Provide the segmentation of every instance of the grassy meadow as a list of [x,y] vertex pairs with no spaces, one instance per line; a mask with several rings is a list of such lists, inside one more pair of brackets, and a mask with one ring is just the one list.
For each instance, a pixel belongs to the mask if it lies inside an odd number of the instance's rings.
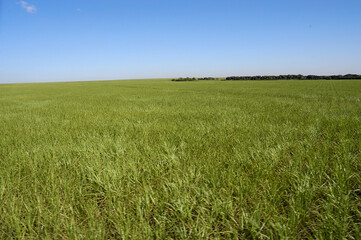
[[14,84],[0,84],[0,239],[361,239],[361,80],[323,81],[218,81],[172,82],[168,80],[124,81]]

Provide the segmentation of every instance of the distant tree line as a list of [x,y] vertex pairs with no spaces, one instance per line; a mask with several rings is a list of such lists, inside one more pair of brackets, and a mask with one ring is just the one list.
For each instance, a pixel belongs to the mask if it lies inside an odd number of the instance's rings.
[[171,80],[174,81],[190,81],[205,80],[219,80],[219,78],[208,77],[196,78],[192,77],[194,78],[187,77],[185,78],[176,78]]
[[300,75],[288,75],[268,76],[234,76],[228,77],[224,80],[285,80],[289,79],[302,80],[317,80],[315,79],[322,80],[330,80],[351,79],[361,79],[361,75],[356,74],[336,75],[321,76],[319,75],[302,75],[298,74]]
[[187,77],[185,78],[180,78],[172,79],[172,81],[196,81],[197,79],[193,77],[194,78]]
[[175,78],[170,81],[189,81],[208,80],[288,80],[292,79],[297,80],[332,80],[353,79],[361,79],[361,75],[356,74],[336,75],[322,75],[324,76],[316,75],[303,75],[300,74],[296,75],[289,75],[267,76],[232,76],[224,78],[205,77],[199,78],[192,77],[180,78]]

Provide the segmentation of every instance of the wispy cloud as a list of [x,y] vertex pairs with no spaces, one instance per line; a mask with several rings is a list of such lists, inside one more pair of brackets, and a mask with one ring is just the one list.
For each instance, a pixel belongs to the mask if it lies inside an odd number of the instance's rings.
[[25,9],[28,13],[34,13],[38,10],[37,9],[34,5],[30,5],[26,2],[22,0],[17,3],[20,4],[21,7]]

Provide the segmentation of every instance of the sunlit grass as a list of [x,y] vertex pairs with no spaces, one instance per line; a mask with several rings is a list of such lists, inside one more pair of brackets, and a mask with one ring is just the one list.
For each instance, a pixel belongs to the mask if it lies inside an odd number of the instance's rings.
[[361,81],[250,81],[228,82],[221,81],[173,82],[165,80],[119,81],[0,85],[0,239],[16,238],[21,239],[45,238],[52,239],[197,239],[201,238],[250,239],[299,239],[303,238],[332,239],[361,239],[361,156]]

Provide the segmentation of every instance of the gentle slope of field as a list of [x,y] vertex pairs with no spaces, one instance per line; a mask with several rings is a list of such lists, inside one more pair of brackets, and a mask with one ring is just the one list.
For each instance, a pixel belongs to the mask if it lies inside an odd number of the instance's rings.
[[238,82],[206,81],[177,83],[164,80],[134,81],[84,82],[0,85],[0,239],[18,238],[22,239],[148,239],[152,238],[167,239],[231,238],[252,239],[307,238],[330,239],[361,239],[361,126],[361,81],[280,81]]

